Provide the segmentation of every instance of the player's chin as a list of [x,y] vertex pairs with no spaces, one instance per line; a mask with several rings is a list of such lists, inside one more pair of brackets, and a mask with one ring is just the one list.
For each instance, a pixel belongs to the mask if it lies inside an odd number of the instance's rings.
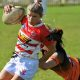
[[35,24],[36,26],[36,23],[32,21],[29,21],[30,24],[34,26]]

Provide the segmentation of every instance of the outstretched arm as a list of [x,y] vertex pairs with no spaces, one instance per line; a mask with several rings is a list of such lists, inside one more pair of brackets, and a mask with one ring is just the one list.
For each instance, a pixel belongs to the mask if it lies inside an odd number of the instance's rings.
[[11,8],[14,6],[10,4],[6,5],[4,7],[4,13],[8,14],[11,10]]
[[[45,70],[48,69],[52,68],[63,62],[64,58],[64,51],[62,47],[62,39],[61,41],[63,32],[64,31],[56,29],[46,38],[51,41],[51,40],[55,41],[52,47],[51,45],[47,53],[43,55],[41,59],[40,58],[40,63],[39,64],[40,68],[45,69]],[[47,50],[46,48],[45,50]],[[53,50],[52,51],[52,49],[53,49]]]
[[[50,69],[58,65],[63,62],[64,58],[64,56],[62,52],[54,52],[47,60],[43,60],[43,61],[39,63],[39,67],[44,70]],[[43,56],[46,55],[45,53]]]
[[[46,50],[48,51],[42,56],[43,57],[39,59],[39,67],[46,70],[46,69],[51,68],[51,66],[55,65],[54,66],[56,65],[55,62],[51,61],[49,58],[51,55],[55,53],[56,49],[56,40],[53,45],[47,46]],[[47,63],[48,63],[48,64],[47,65]],[[49,66],[49,64],[50,64],[50,65]],[[54,65],[51,65],[52,64]]]
[[23,18],[25,15],[25,9],[19,6],[14,6],[10,4],[4,6],[4,10],[2,18],[3,23],[11,25],[9,24],[15,24],[20,23]]

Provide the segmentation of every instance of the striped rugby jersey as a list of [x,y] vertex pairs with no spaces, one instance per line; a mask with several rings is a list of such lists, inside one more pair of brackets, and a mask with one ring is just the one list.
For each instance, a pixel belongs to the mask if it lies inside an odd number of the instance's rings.
[[44,45],[53,44],[51,42],[46,40],[44,42],[45,37],[48,35],[49,35],[50,32],[49,31],[42,22],[41,24],[40,22],[40,24],[33,27],[32,25],[28,24],[28,22],[27,17],[24,17],[24,18],[21,23],[22,23],[22,26],[20,30],[19,31],[18,36],[17,43],[15,47],[15,52],[19,55],[25,56],[29,58],[38,59],[38,54],[41,49],[43,45],[42,43],[44,43]]

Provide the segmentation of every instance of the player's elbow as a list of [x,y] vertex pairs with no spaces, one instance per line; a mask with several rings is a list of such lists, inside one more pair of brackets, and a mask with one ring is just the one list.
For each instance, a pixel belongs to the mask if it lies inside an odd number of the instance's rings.
[[44,70],[48,70],[49,68],[48,69],[47,65],[43,64],[44,65],[39,65],[40,68]]
[[47,70],[47,68],[45,67],[39,67],[43,70]]

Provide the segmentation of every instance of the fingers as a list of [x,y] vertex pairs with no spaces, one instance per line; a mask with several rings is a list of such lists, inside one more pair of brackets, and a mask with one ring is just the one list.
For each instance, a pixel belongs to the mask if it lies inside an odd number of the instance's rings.
[[7,5],[5,6],[4,7],[4,13],[9,13],[12,9],[13,6],[11,5]]
[[42,0],[37,0],[38,3],[42,2]]

